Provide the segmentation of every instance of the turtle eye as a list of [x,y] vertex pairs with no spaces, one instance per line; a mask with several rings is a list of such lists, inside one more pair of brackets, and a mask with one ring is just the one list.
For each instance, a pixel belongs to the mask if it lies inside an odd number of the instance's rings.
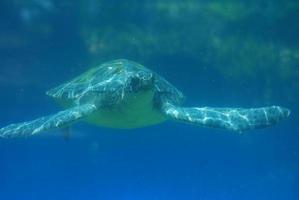
[[149,72],[143,70],[143,71],[138,72],[137,77],[143,81],[147,81],[152,79],[151,78],[153,77],[153,74]]

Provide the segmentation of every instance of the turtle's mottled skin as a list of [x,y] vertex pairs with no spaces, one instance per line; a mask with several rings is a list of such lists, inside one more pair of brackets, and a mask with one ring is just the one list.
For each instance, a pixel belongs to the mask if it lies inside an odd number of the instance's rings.
[[128,60],[120,59],[105,63],[95,68],[93,68],[78,77],[47,92],[47,95],[51,96],[66,109],[53,115],[42,117],[32,121],[9,125],[0,129],[0,137],[28,136],[52,129],[67,127],[79,120],[84,120],[91,123],[106,127],[117,128],[137,128],[157,124],[169,119],[185,122],[192,124],[216,128],[220,128],[240,132],[250,129],[264,128],[275,124],[281,120],[289,116],[290,112],[288,109],[277,106],[245,109],[239,108],[181,107],[184,98],[181,92],[159,75],[139,64]]

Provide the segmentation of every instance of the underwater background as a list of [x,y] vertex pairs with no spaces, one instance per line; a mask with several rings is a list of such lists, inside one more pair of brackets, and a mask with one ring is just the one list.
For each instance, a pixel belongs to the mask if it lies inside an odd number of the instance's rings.
[[256,107],[270,105],[280,105],[292,109],[291,117],[274,127],[247,132],[241,135],[226,131],[204,128],[171,122],[135,130],[114,130],[80,123],[73,126],[70,140],[64,140],[62,132],[58,130],[28,138],[0,139],[0,200],[21,199],[78,199],[91,200],[95,199],[148,200],[172,199],[227,200],[259,199],[268,200],[299,200],[299,130],[298,126],[299,68],[299,2],[295,0],[236,1],[176,0],[43,0],[0,0],[0,126],[32,119],[61,110],[44,92],[80,74],[91,67],[113,59],[124,58],[136,61],[159,73],[183,92],[187,98],[185,105],[228,107]]

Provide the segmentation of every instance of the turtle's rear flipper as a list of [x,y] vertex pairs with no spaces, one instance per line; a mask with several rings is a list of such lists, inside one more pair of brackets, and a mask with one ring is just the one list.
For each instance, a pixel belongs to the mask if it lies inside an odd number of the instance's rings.
[[7,126],[0,129],[0,137],[8,138],[12,137],[23,136],[29,136],[37,134],[41,132],[51,130],[51,129],[67,127],[68,126],[74,122],[88,115],[93,112],[96,108],[94,105],[88,104],[87,104],[75,107],[62,111],[55,114],[39,118],[32,121],[13,124]]
[[276,106],[257,108],[246,109],[242,108],[212,108],[206,107],[202,108],[190,107],[192,108],[177,107],[170,104],[167,104],[162,108],[166,115],[173,119],[193,124],[209,127],[226,129],[234,131],[241,132],[246,130],[262,128],[268,127],[273,125],[286,118],[290,115],[290,110],[282,107]]

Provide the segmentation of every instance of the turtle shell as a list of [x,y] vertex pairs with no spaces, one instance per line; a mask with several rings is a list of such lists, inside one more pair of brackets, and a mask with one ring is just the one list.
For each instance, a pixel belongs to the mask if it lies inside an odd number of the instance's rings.
[[104,96],[109,93],[109,96],[113,92],[116,97],[121,95],[123,96],[126,91],[126,87],[130,87],[131,82],[131,78],[138,72],[146,70],[154,74],[155,81],[154,84],[154,88],[155,96],[154,100],[158,102],[167,100],[168,101],[172,101],[172,103],[180,104],[183,98],[183,94],[167,81],[161,77],[157,74],[151,71],[145,67],[135,62],[123,59],[119,59],[108,62],[102,64],[89,70],[81,75],[59,86],[47,91],[47,95],[48,95],[59,101],[75,101],[83,98],[87,99],[92,98],[95,94]]

